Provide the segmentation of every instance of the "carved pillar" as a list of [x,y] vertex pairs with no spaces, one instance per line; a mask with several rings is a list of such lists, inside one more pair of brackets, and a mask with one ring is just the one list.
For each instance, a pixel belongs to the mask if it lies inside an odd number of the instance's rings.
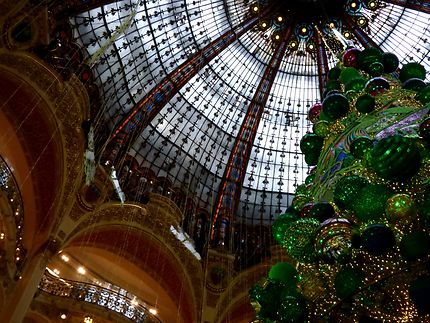
[[324,90],[324,86],[327,80],[328,72],[329,71],[327,54],[326,51],[324,43],[320,34],[318,30],[315,30],[315,38],[317,54],[318,77],[319,83],[319,88],[321,100],[323,99]]
[[285,33],[283,38],[276,46],[273,56],[268,64],[245,116],[228,161],[218,192],[213,213],[212,245],[229,248],[229,241],[231,224],[239,202],[241,190],[252,147],[263,112],[274,80],[279,69],[280,64],[287,48],[287,43],[292,31],[290,27]]

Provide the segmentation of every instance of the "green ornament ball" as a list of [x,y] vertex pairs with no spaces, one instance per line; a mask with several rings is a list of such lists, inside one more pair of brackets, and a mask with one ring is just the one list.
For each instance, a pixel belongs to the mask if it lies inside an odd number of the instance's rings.
[[365,88],[367,81],[368,80],[363,77],[358,77],[354,79],[345,84],[345,91],[350,91],[359,92],[363,90]]
[[357,111],[361,112],[362,113],[368,113],[373,111],[375,107],[375,98],[371,95],[366,93],[357,98],[355,108],[356,106]]
[[328,91],[337,90],[341,90],[341,82],[337,80],[328,80],[325,85],[325,90]]
[[311,218],[304,218],[298,220],[291,224],[291,225],[287,230],[285,238],[283,245],[286,249],[288,254],[294,259],[299,262],[304,263],[308,263],[313,262],[316,258],[316,254],[314,248],[314,240],[315,234],[318,228],[320,223],[318,220]]
[[396,71],[399,65],[399,60],[395,54],[391,53],[384,53],[382,59],[382,60],[384,67],[384,72],[387,73],[392,73]]
[[386,216],[389,222],[394,223],[404,218],[412,215],[415,213],[414,202],[413,198],[408,194],[395,194],[388,199],[386,204],[385,211]]
[[346,85],[347,84],[353,80],[362,77],[360,73],[356,68],[352,67],[347,67],[343,69],[342,70],[339,76],[339,80],[344,84]]
[[336,183],[335,188],[333,193],[334,195],[334,200],[337,205],[342,208],[350,208],[358,193],[364,188],[369,185],[369,181],[366,178],[355,175],[350,176],[344,176]]
[[387,201],[392,195],[392,191],[384,185],[380,184],[369,184],[364,189],[360,190],[356,197],[352,203],[352,208],[357,219],[364,223],[370,221],[374,220],[378,220],[382,218],[384,214]]
[[365,275],[360,269],[352,268],[344,268],[339,271],[336,275],[335,279],[334,284],[335,291],[337,296],[343,299],[350,297],[356,293],[360,287],[364,285],[364,279]]
[[322,105],[322,110],[327,117],[331,120],[335,120],[340,118],[346,115],[348,111],[349,107],[349,101],[344,95],[336,93],[328,96],[323,100]]
[[290,225],[298,219],[298,215],[295,213],[291,211],[290,211],[280,215],[279,216],[274,222],[272,226],[272,234],[277,243],[282,244],[285,238],[285,236],[286,232]]
[[300,148],[303,153],[306,154],[314,152],[318,152],[318,155],[323,145],[323,139],[317,135],[313,133],[308,133],[303,136],[300,142]]
[[289,263],[285,262],[280,262],[272,266],[272,267],[268,275],[270,279],[276,280],[287,284],[291,284],[295,285],[297,282],[297,271],[295,267]]
[[423,65],[420,64],[415,62],[404,64],[400,71],[399,78],[402,83],[409,79],[413,78],[417,78],[423,80],[425,79],[426,75],[426,71]]
[[427,86],[423,88],[416,94],[415,98],[419,101],[424,105],[430,103],[430,85],[427,85]]
[[353,141],[350,146],[350,151],[353,157],[359,159],[364,158],[365,154],[372,150],[373,146],[373,140],[367,137],[358,137],[353,140]]
[[264,288],[258,283],[257,283],[253,285],[249,291],[249,294],[251,301],[255,301],[259,302],[263,299],[264,295]]
[[370,163],[370,167],[381,177],[385,179],[396,180],[404,180],[409,178],[416,174],[420,167],[421,163],[421,154],[413,138],[409,138],[398,135],[388,137],[384,138],[377,143],[368,155]]
[[358,62],[359,68],[363,69],[365,71],[370,73],[371,71],[371,66],[376,63],[382,64],[381,68],[383,69],[383,64],[382,66],[383,59],[383,55],[382,51],[376,48],[372,47],[371,48],[367,48],[361,51],[358,55]]
[[331,124],[327,121],[322,120],[313,124],[313,132],[318,136],[323,138],[327,136],[330,132]]
[[374,62],[371,64],[370,65],[368,71],[370,75],[374,77],[382,75],[382,74],[384,71],[384,67],[383,63],[379,62]]
[[330,69],[328,73],[328,79],[331,80],[337,80],[339,78],[341,71],[342,70],[338,67],[334,67]]
[[320,152],[313,152],[305,154],[305,161],[309,166],[313,166],[317,165],[319,158]]
[[317,202],[319,203],[314,203],[311,209],[310,210],[310,216],[320,221],[320,222],[324,222],[326,220],[335,216],[335,211],[333,207],[330,203],[326,202]]
[[311,202],[311,198],[307,196],[301,195],[297,195],[299,196],[295,196],[292,202],[292,207],[295,211],[299,213],[307,203]]
[[305,180],[305,184],[308,185],[312,184],[314,182],[316,175],[317,174],[313,173],[309,175],[308,175]]
[[430,238],[427,232],[411,232],[402,237],[400,244],[400,252],[403,258],[410,261],[414,261],[419,259],[429,254],[430,250]]
[[426,84],[422,79],[416,78],[410,78],[403,83],[402,86],[403,89],[412,90],[418,92],[423,89],[426,85]]

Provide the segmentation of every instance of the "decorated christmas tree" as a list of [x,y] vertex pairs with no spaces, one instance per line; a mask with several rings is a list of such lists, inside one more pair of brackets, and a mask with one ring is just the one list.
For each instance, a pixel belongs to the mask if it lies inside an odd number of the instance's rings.
[[301,140],[300,147],[308,164],[315,166],[303,185],[298,187],[291,207],[274,222],[272,230],[275,240],[284,247],[291,261],[274,265],[266,278],[261,279],[250,291],[250,299],[260,322],[430,322],[430,119],[428,115],[430,104],[430,85],[425,83],[426,71],[419,63],[407,63],[400,67],[398,57],[371,47],[363,50],[351,48],[343,53],[342,60],[329,73],[323,103],[313,105],[307,116],[313,124],[313,133],[306,134]]

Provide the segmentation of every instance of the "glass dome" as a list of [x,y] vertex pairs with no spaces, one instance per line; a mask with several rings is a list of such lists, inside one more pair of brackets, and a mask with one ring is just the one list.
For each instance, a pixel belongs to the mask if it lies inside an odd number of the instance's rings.
[[[430,72],[429,8],[414,9],[418,2],[396,1],[334,1],[342,10],[334,10],[328,1],[304,1],[282,2],[245,0],[241,1],[201,0],[160,0],[132,1],[113,2],[76,15],[71,21],[75,38],[88,52],[90,65],[102,92],[103,108],[94,121],[97,134],[104,127],[108,127],[111,137],[135,107],[158,86],[210,46],[222,36],[236,30],[244,22],[252,19],[255,6],[257,22],[251,25],[224,49],[216,51],[215,57],[194,68],[199,71],[184,84],[174,89],[174,94],[153,118],[129,144],[128,153],[143,168],[149,168],[159,177],[167,178],[174,187],[180,187],[194,197],[195,205],[213,211],[219,198],[220,188],[249,107],[261,89],[259,85],[278,46],[274,34],[290,28],[290,38],[271,86],[261,119],[256,121],[256,132],[245,173],[239,180],[242,187],[234,215],[247,223],[270,223],[275,216],[286,209],[290,202],[296,186],[302,183],[310,170],[299,148],[300,139],[312,127],[307,118],[307,110],[322,99],[318,81],[326,76],[318,59],[319,44],[328,69],[336,64],[338,53],[348,44],[362,49],[365,45],[356,32],[373,40],[383,51],[395,53],[403,63],[411,61],[420,62]],[[319,5],[308,12],[303,9]]]

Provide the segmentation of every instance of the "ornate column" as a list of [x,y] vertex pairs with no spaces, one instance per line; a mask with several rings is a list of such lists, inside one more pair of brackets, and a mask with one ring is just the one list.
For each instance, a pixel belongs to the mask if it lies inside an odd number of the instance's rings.
[[125,117],[116,128],[110,140],[104,159],[111,162],[115,165],[119,164],[128,147],[133,143],[135,139],[163,108],[167,102],[173,98],[184,85],[215,57],[217,56],[232,43],[257,24],[261,16],[266,16],[270,8],[268,8],[260,15],[252,16],[235,28],[223,34],[217,39],[213,41],[202,50],[194,55],[188,60],[182,64],[168,75],[142,99],[138,103]]
[[317,57],[318,78],[319,84],[319,88],[321,100],[323,99],[324,89],[324,85],[326,82],[329,70],[327,54],[325,49],[325,45],[320,34],[318,30],[315,30],[315,37],[314,37],[316,45]]
[[211,236],[212,244],[215,246],[229,247],[230,232],[231,222],[236,211],[239,202],[241,190],[252,147],[263,112],[274,80],[279,69],[280,64],[287,48],[287,43],[292,31],[291,26],[285,33],[281,41],[277,43],[274,53],[264,73],[245,116],[232,150],[224,174],[223,179],[220,184],[213,212],[213,224]]

